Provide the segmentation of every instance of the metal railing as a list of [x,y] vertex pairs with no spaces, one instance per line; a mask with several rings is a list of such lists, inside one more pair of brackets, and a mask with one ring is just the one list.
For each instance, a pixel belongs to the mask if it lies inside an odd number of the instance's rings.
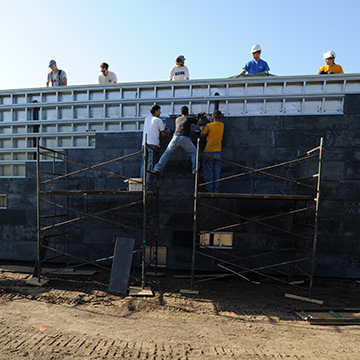
[[360,74],[346,74],[346,75],[278,77],[274,76],[258,77],[244,77],[233,79],[216,79],[175,82],[164,81],[158,82],[122,83],[107,85],[87,85],[60,87],[7,90],[0,91],[0,177],[26,177],[25,167],[26,161],[35,161],[36,151],[35,139],[38,138],[41,146],[59,150],[75,148],[95,147],[95,134],[99,132],[133,132],[142,131],[144,117],[148,115],[150,106],[156,102],[162,106],[162,116],[167,117],[179,114],[182,106],[187,105],[192,113],[206,112],[211,113],[216,106],[226,116],[238,117],[249,116],[320,115],[343,114],[345,94],[360,92]]

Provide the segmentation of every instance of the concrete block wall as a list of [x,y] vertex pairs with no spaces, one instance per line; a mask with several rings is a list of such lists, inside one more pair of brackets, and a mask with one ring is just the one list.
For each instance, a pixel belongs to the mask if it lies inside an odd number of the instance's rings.
[[7,199],[8,209],[0,209],[0,258],[5,259],[9,259],[28,260],[28,255],[36,251],[34,239],[36,241],[36,177],[29,179],[0,179],[0,194],[7,194]]
[[[360,94],[345,95],[345,115],[294,116],[224,117],[225,130],[223,144],[223,159],[253,168],[259,168],[295,159],[299,149],[301,153],[318,146],[322,136],[324,140],[324,156],[318,246],[316,265],[316,275],[342,277],[360,277],[360,223],[359,219],[360,209]],[[160,177],[160,246],[167,246],[167,264],[169,268],[190,269],[192,244],[194,179],[191,173],[190,158],[180,149],[169,162]],[[8,196],[8,209],[0,209],[0,259],[35,261],[36,251],[36,175],[34,163],[28,163],[26,179],[0,179],[0,192]],[[71,161],[91,165],[141,150],[141,133],[136,132],[96,134],[96,148],[68,150]],[[234,251],[241,256],[275,248],[285,240],[275,232],[251,225],[236,230],[234,236]],[[85,225],[79,223],[73,229],[75,236],[82,242],[99,245],[108,250],[112,251],[115,236],[135,237],[137,244],[141,244],[141,236],[125,229],[118,229],[111,225],[89,220]],[[292,186],[270,178],[265,178],[257,175],[250,179],[242,178],[221,184],[221,192],[227,192],[287,194],[295,190]],[[99,173],[79,173],[69,184],[72,189],[116,190],[127,186],[122,180]],[[246,201],[219,199],[231,211],[237,211],[244,215],[292,207],[288,202]],[[140,177],[141,155],[122,161],[103,168],[128,177]],[[105,209],[108,202],[117,205],[132,199],[110,196],[89,201]],[[199,222],[204,225],[208,222],[227,222],[228,218],[205,211],[199,215]],[[132,209],[128,215],[136,222],[141,222],[141,209]],[[234,167],[225,164],[222,171],[223,176],[234,175]],[[167,126],[174,130],[174,119],[165,119]],[[170,138],[162,138],[161,151],[165,149]],[[294,169],[283,171],[282,176],[294,176]],[[199,134],[193,131],[191,135],[194,144]],[[283,219],[281,225],[290,226],[289,219]],[[91,250],[87,252],[80,257],[91,255]],[[74,246],[79,253],[84,250]]]

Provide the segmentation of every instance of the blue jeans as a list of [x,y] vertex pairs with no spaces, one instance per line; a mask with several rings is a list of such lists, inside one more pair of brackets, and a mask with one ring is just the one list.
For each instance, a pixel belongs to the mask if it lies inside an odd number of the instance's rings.
[[[204,177],[205,182],[211,182],[220,179],[221,165],[222,165],[221,161],[218,161],[215,159],[204,157],[203,161],[203,165]],[[205,185],[206,190],[209,192],[215,193],[219,193],[220,183],[221,182],[217,182]],[[221,152],[208,152],[204,153],[204,154],[215,157],[215,158],[220,159],[221,159]]]
[[180,147],[184,149],[189,155],[191,159],[192,163],[192,172],[195,173],[196,171],[196,156],[197,150],[195,146],[192,142],[190,138],[186,136],[180,136],[174,135],[171,140],[165,151],[161,157],[158,163],[155,165],[154,170],[159,172],[162,171],[168,161],[174,152]]
[[[147,147],[147,170],[149,171],[153,171],[154,165],[158,157],[158,156],[157,152],[149,147]],[[146,175],[146,185],[148,189],[156,184],[153,183],[155,179],[151,173],[147,172]],[[142,156],[142,160],[140,177],[143,178],[144,174],[144,156]],[[144,147],[142,147],[142,150],[144,150]]]

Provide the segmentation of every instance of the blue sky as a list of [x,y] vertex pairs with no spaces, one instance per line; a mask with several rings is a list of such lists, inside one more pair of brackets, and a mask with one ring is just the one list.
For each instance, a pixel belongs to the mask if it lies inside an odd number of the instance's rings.
[[294,1],[290,0],[255,1],[255,8],[250,7],[251,2],[239,0],[183,0],[179,2],[164,0],[111,0],[107,1],[87,0],[0,0],[1,18],[0,26],[1,40],[0,75],[0,89],[28,88],[45,86],[49,60],[55,58],[59,67],[67,72],[69,85],[96,83],[100,63],[106,60],[121,82],[155,81],[167,80],[169,71],[177,55],[184,53],[191,79],[224,78],[238,74],[251,56],[249,52],[252,45],[259,43],[263,49],[261,57],[269,63],[273,75],[302,75],[315,74],[324,63],[321,55],[330,49],[337,53],[336,62],[341,65],[346,73],[360,73],[359,66],[356,60],[360,58],[359,31],[360,0],[327,1],[313,0]]

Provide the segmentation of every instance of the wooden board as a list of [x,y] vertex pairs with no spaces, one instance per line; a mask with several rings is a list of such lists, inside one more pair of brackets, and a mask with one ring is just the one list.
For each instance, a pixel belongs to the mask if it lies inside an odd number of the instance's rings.
[[96,270],[92,270],[78,269],[71,268],[57,269],[45,268],[42,270],[42,274],[59,275],[68,275],[79,276],[77,275],[87,276],[94,275],[96,272]]
[[[69,268],[60,269],[52,268],[43,268],[41,272],[43,274],[65,275],[84,275],[86,276],[95,274],[97,272],[94,270],[88,270]],[[33,274],[34,268],[29,266],[7,265],[0,265],[0,270],[4,271]]]
[[180,289],[180,293],[185,294],[198,295],[199,293],[199,291],[197,290],[184,289]]
[[315,299],[308,298],[291,294],[285,294],[285,297],[290,298],[295,300],[306,301],[304,302],[309,302],[321,305],[325,302],[324,301]]
[[248,199],[271,200],[292,200],[309,201],[313,201],[315,197],[308,195],[288,194],[284,195],[278,194],[256,194],[234,193],[214,193],[202,192],[198,192],[198,198],[231,198]]
[[40,287],[48,283],[50,281],[40,278],[40,283],[38,277],[34,277],[26,281],[26,284],[35,286],[39,286]]
[[145,276],[146,275],[149,276],[160,277],[164,277],[164,273],[162,272],[146,272]]
[[127,292],[129,278],[132,261],[135,242],[135,239],[131,238],[116,237],[116,241],[114,250],[114,254],[109,284],[108,291],[112,293],[126,294]]
[[134,296],[153,296],[153,294],[152,290],[148,287],[146,287],[143,289],[140,287],[130,287],[129,291],[129,295]]
[[303,310],[300,312],[296,312],[296,314],[309,323],[313,325],[360,325],[360,309],[348,309],[313,309]]

